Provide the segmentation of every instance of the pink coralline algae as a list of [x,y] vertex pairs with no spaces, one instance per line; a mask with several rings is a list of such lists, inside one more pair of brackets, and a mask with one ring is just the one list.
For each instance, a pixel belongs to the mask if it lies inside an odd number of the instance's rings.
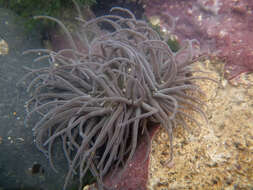
[[225,77],[230,80],[236,77],[242,73],[249,73],[253,72],[253,0],[155,0],[151,1],[146,1],[145,6],[145,13],[148,18],[155,16],[159,16],[162,30],[169,31],[178,38],[179,42],[185,39],[195,39],[199,41],[200,45],[200,53],[207,53],[220,59],[225,62]]

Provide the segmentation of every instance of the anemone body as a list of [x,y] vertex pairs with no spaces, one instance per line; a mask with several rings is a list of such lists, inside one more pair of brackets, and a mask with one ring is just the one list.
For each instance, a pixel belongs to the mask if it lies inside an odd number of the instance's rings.
[[[38,113],[42,116],[33,129],[38,149],[48,156],[52,167],[56,171],[52,159],[52,147],[57,140],[61,140],[63,149],[69,167],[64,186],[65,190],[73,175],[79,173],[80,183],[89,169],[96,178],[100,189],[106,188],[103,182],[104,176],[110,172],[125,167],[134,155],[140,135],[145,135],[149,139],[147,127],[148,122],[159,123],[168,133],[170,138],[171,160],[173,155],[172,145],[174,128],[179,125],[188,128],[185,119],[190,120],[198,124],[194,119],[183,110],[191,109],[203,115],[202,102],[196,97],[188,95],[186,91],[199,91],[198,86],[191,81],[198,78],[191,76],[194,51],[193,41],[187,40],[178,52],[172,52],[169,46],[161,38],[146,22],[137,19],[130,11],[120,8],[111,9],[124,12],[129,16],[125,17],[114,15],[108,15],[96,18],[86,22],[79,18],[83,30],[79,33],[80,43],[86,48],[87,52],[80,52],[70,34],[61,22],[53,18],[44,16],[41,18],[48,18],[56,21],[63,27],[72,45],[72,49],[66,49],[56,52],[49,50],[31,50],[27,52],[40,52],[44,54],[38,60],[49,59],[49,65],[39,69],[32,69],[24,78],[31,79],[27,90],[33,94],[27,105],[28,111],[28,120],[34,113]],[[110,25],[110,30],[103,29],[103,25]],[[72,56],[66,56],[67,52]]]

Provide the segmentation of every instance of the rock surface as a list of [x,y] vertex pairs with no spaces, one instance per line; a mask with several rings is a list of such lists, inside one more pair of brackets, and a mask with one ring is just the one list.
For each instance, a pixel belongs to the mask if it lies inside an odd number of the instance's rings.
[[39,31],[31,31],[28,33],[25,32],[24,21],[12,12],[12,11],[0,8],[0,92],[0,190],[12,189],[27,189],[54,190],[61,186],[64,179],[64,175],[66,171],[65,162],[63,154],[57,154],[58,158],[57,167],[61,171],[57,174],[50,168],[48,160],[43,155],[36,147],[33,141],[32,125],[28,125],[25,122],[26,111],[25,113],[25,103],[28,99],[28,94],[26,91],[27,84],[23,83],[17,87],[17,84],[23,76],[27,73],[23,67],[37,68],[42,67],[44,63],[34,63],[34,60],[38,55],[28,55],[24,56],[23,53],[25,50],[42,48],[40,41],[41,37]]
[[247,80],[235,86],[230,85],[223,77],[223,65],[220,63],[213,63],[207,61],[204,63],[196,63],[196,67],[208,72],[208,76],[220,82],[220,86],[210,81],[198,81],[201,88],[207,95],[203,100],[207,103],[206,113],[208,118],[208,125],[199,118],[198,120],[203,123],[201,129],[192,125],[193,134],[188,133],[179,127],[174,134],[174,164],[171,166],[166,165],[166,161],[169,157],[169,143],[167,133],[162,130],[154,136],[152,146],[152,151],[149,169],[149,190],[158,190],[203,189],[217,189],[221,190],[240,189],[251,190],[253,187],[253,85],[253,75],[243,75]]
[[178,40],[182,41],[186,39],[197,39],[200,44],[200,53],[206,52],[207,53],[218,57],[226,62],[225,69],[225,77],[229,80],[245,72],[253,72],[253,64],[252,60],[253,56],[252,52],[253,46],[253,32],[252,28],[253,20],[252,14],[253,14],[253,0],[189,0],[185,1],[179,0],[152,0],[149,1],[145,1],[145,12],[147,17],[151,19],[159,20],[163,31],[171,32]]

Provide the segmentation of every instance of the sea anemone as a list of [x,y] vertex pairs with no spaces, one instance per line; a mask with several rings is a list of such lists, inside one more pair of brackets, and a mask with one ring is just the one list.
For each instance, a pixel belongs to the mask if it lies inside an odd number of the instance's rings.
[[[33,95],[27,103],[28,112],[27,119],[31,118],[35,112],[42,116],[33,129],[36,145],[49,159],[51,167],[55,170],[52,158],[52,147],[56,141],[60,140],[69,168],[65,179],[64,190],[74,174],[79,174],[80,183],[89,169],[95,178],[100,189],[106,188],[102,180],[109,172],[113,172],[120,168],[125,168],[134,155],[140,136],[145,135],[149,143],[148,123],[158,123],[168,132],[170,143],[170,161],[173,156],[173,131],[178,125],[188,129],[186,119],[198,125],[200,124],[185,110],[193,110],[204,117],[203,104],[195,94],[202,93],[198,86],[192,81],[196,79],[205,79],[205,77],[196,77],[191,73],[195,72],[190,65],[194,62],[194,40],[186,40],[179,51],[173,53],[168,45],[145,21],[137,20],[129,10],[117,7],[111,9],[111,11],[123,12],[126,16],[110,15],[103,16],[87,21],[78,19],[81,23],[81,31],[78,35],[80,42],[86,51],[80,51],[71,34],[59,20],[48,16],[40,16],[36,18],[46,18],[56,21],[64,30],[72,47],[71,49],[64,49],[57,52],[45,49],[31,50],[26,52],[39,52],[43,55],[36,60],[48,59],[49,65],[39,69],[29,69],[29,73],[24,78],[30,81],[28,91]],[[189,94],[192,90],[194,94]]]

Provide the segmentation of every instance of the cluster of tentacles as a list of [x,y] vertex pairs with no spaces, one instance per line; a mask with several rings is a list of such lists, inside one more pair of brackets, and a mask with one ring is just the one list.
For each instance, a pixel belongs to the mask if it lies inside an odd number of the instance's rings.
[[201,93],[198,87],[192,80],[202,78],[192,76],[191,66],[194,52],[193,41],[187,40],[179,51],[175,53],[171,51],[170,47],[161,38],[146,22],[137,19],[130,11],[120,8],[113,8],[112,11],[119,11],[125,13],[126,17],[115,15],[108,15],[85,21],[79,18],[82,25],[82,32],[78,35],[87,52],[81,52],[65,26],[59,20],[42,15],[38,18],[47,18],[55,21],[60,24],[65,31],[72,45],[72,49],[66,49],[56,52],[49,50],[30,50],[26,52],[39,52],[43,55],[36,60],[49,59],[49,66],[38,69],[28,69],[31,71],[23,78],[30,79],[28,91],[33,95],[27,104],[28,114],[28,120],[35,113],[41,114],[41,118],[33,129],[37,148],[49,157],[51,166],[55,170],[52,159],[53,146],[57,140],[61,140],[64,153],[69,166],[69,170],[66,177],[64,190],[74,174],[79,174],[81,182],[88,170],[96,177],[98,185],[101,189],[105,188],[103,181],[105,175],[127,165],[135,153],[140,135],[146,135],[149,142],[147,127],[148,122],[158,123],[167,130],[170,140],[171,158],[172,160],[172,152],[173,129],[179,125],[187,128],[186,119],[198,124],[196,120],[183,110],[190,109],[199,113],[205,117],[202,109],[202,102],[196,97],[189,95],[186,91],[196,91]]

